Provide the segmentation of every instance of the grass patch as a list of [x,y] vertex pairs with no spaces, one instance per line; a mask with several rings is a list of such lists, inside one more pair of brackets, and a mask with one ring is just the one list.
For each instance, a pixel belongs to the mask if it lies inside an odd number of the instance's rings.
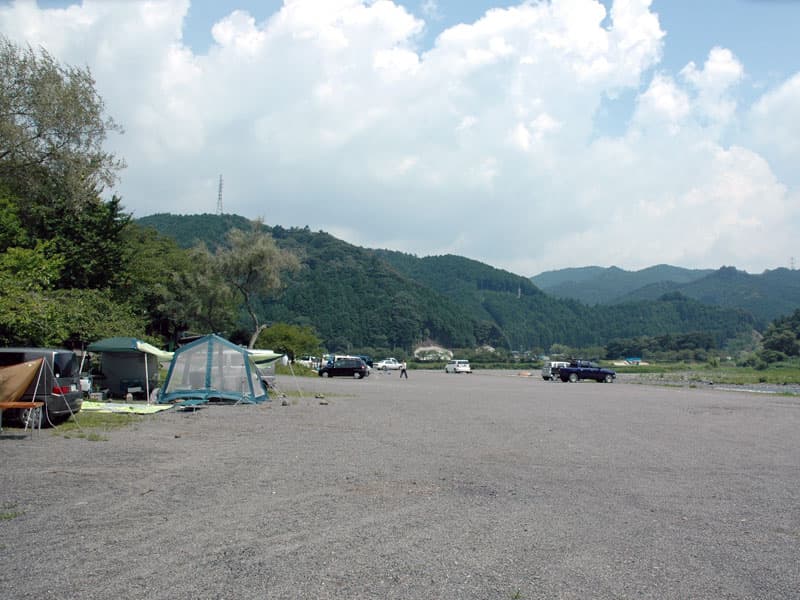
[[73,438],[85,439],[89,441],[108,441],[106,434],[110,431],[134,425],[143,420],[143,415],[91,412],[81,412],[55,428],[55,433],[68,439]]
[[296,363],[290,366],[288,365],[276,364],[275,371],[276,375],[284,375],[302,377],[318,377],[318,371]]
[[23,515],[25,513],[23,511],[17,510],[17,504],[15,503],[4,502],[0,507],[0,521],[4,521],[11,520],[18,517]]

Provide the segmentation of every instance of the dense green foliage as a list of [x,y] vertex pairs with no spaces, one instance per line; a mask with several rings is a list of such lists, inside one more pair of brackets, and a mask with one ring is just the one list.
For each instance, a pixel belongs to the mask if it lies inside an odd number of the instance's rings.
[[[329,351],[403,349],[408,352],[415,345],[429,340],[450,348],[469,348],[486,345],[510,351],[545,350],[556,342],[574,347],[599,346],[617,338],[706,332],[718,347],[727,339],[752,328],[752,318],[744,312],[708,306],[680,295],[621,305],[589,307],[579,302],[554,298],[542,292],[528,279],[459,256],[418,257],[403,253],[354,247],[323,232],[313,232],[306,228],[265,227],[279,246],[301,258],[302,269],[285,275],[285,291],[262,301],[259,309],[266,321],[312,326]],[[176,216],[163,214],[142,218],[139,223],[178,236],[185,247],[203,239],[210,241],[224,239],[227,225],[245,229],[250,223],[227,215]],[[196,229],[186,223],[196,223]]]
[[315,333],[312,327],[292,325],[285,323],[277,323],[262,330],[258,338],[258,347],[263,348],[268,348],[276,352],[287,355],[290,361],[294,361],[296,357],[304,355],[322,355],[322,349],[321,342]]
[[790,357],[800,356],[800,309],[796,309],[791,315],[780,318],[771,324],[765,333],[763,341],[763,350],[762,357],[768,362],[774,362]]

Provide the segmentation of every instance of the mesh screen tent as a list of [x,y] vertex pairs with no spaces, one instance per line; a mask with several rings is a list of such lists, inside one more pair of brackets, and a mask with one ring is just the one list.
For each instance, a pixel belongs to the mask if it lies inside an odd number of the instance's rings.
[[236,345],[212,333],[176,350],[163,387],[159,395],[159,403],[168,403],[189,400],[199,400],[209,402],[242,403],[260,403],[268,400],[267,390],[260,373],[247,349]]

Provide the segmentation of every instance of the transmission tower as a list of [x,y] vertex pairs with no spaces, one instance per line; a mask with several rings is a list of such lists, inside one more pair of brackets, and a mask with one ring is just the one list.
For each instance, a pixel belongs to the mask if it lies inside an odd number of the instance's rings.
[[218,194],[216,214],[221,216],[223,213],[223,178],[221,174],[219,178]]

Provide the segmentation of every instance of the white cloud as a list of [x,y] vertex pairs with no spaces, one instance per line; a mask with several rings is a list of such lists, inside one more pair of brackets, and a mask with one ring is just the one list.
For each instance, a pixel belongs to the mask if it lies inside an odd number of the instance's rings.
[[781,176],[796,186],[800,185],[800,173],[797,168],[800,163],[800,71],[792,77],[774,89],[768,90],[752,107],[746,117],[746,128],[747,138],[758,151],[768,158]]
[[736,109],[736,102],[730,92],[732,87],[741,81],[744,75],[744,68],[729,49],[716,47],[711,50],[702,70],[699,70],[693,62],[689,63],[681,72],[682,76],[695,87],[697,93],[696,106],[701,116],[708,119],[715,124],[725,124],[733,117]]
[[635,119],[637,125],[641,127],[664,126],[673,135],[679,132],[682,124],[690,114],[691,106],[688,94],[677,86],[671,78],[659,74],[654,77],[648,88],[639,98]]
[[[797,191],[776,177],[773,166],[798,157],[800,86],[796,79],[766,93],[745,116],[746,130],[738,140],[732,124],[743,116],[735,94],[745,70],[730,50],[713,47],[701,69],[691,62],[676,76],[659,65],[666,38],[648,0],[615,0],[609,15],[598,0],[555,0],[490,10],[477,21],[444,30],[426,53],[416,50],[426,24],[401,4],[384,0],[286,0],[280,10],[261,23],[244,11],[233,10],[210,28],[214,42],[206,54],[193,54],[180,38],[190,1],[87,0],[66,10],[44,10],[27,1],[0,7],[0,30],[18,41],[43,44],[66,63],[90,65],[110,114],[126,128],[126,134],[110,142],[129,165],[119,189],[127,208],[139,216],[156,212],[195,213],[215,210],[218,173],[225,175],[225,209],[274,224],[320,228],[360,245],[395,248],[419,254],[454,252],[523,274],[567,266],[608,263],[633,268],[664,262],[706,267],[727,264],[759,269],[785,262],[797,224]],[[616,138],[596,138],[595,116],[603,98],[624,89],[639,93],[627,132]],[[441,8],[429,2],[424,14]]]

